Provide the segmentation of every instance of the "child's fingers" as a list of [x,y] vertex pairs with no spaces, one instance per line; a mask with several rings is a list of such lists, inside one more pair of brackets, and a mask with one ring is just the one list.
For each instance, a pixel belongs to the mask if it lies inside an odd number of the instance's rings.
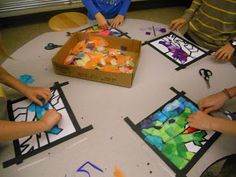
[[181,24],[178,23],[174,23],[172,26],[171,30],[176,30],[179,26]]
[[209,107],[205,109],[204,110],[203,112],[207,114],[217,109],[214,108],[216,107]]
[[232,55],[233,54],[228,54],[226,58],[226,61],[229,61],[231,59]]
[[46,104],[50,99],[51,97],[51,94],[44,94],[44,99]]
[[177,31],[181,31],[180,30],[183,26],[183,24],[179,24],[176,28]]
[[35,97],[31,99],[33,100],[32,101],[36,103],[38,105],[43,106],[43,104],[41,100],[39,98]]
[[218,60],[224,60],[226,56],[226,55],[223,51],[219,51],[219,52],[215,54],[215,59]]
[[117,28],[120,24],[120,22],[119,21],[115,21],[112,26],[112,27]]
[[108,24],[103,24],[102,27],[103,29],[107,29],[108,28]]
[[170,26],[170,30],[173,31],[176,29],[176,24],[174,24]]

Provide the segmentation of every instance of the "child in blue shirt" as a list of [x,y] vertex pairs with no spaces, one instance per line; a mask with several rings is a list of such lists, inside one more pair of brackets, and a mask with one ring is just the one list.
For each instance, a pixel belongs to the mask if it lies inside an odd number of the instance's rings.
[[109,27],[108,23],[106,19],[114,18],[111,24],[111,26],[116,28],[117,27],[123,23],[125,16],[131,2],[131,0],[82,0],[82,1],[87,9],[88,11],[88,17],[91,21],[92,20],[96,19],[98,23],[99,26],[105,29],[106,29]]

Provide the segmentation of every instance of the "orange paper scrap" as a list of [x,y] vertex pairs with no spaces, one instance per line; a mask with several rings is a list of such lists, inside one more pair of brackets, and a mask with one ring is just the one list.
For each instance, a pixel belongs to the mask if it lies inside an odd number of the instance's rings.
[[118,166],[115,166],[114,177],[125,177],[125,175],[120,169]]

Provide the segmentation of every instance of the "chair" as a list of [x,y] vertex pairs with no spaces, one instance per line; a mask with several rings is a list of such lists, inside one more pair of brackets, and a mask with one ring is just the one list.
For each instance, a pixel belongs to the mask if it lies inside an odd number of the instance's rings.
[[76,12],[66,12],[64,13],[63,13],[56,15],[51,18],[50,19],[48,23],[49,27],[52,31],[63,31],[72,28],[76,28],[84,25],[88,23],[88,19],[87,16],[82,13]]

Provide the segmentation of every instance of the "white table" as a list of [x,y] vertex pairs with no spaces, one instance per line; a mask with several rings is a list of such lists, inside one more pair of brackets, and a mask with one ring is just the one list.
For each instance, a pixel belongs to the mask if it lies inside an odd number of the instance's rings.
[[[17,77],[22,74],[26,73],[32,75],[35,80],[34,85],[50,86],[56,81],[62,82],[69,81],[69,85],[63,87],[63,90],[70,105],[81,127],[84,127],[90,124],[94,126],[93,130],[69,140],[43,152],[24,160],[24,162],[18,165],[14,165],[4,169],[0,166],[0,176],[5,177],[65,177],[63,176],[72,177],[77,176],[82,177],[89,176],[86,174],[76,173],[77,168],[88,160],[104,170],[104,173],[93,170],[91,177],[112,177],[115,165],[118,165],[127,177],[152,177],[157,176],[166,177],[175,176],[174,172],[151,150],[123,120],[127,115],[135,123],[139,122],[175,95],[169,88],[172,86],[181,91],[185,91],[187,96],[196,102],[201,98],[236,84],[236,70],[230,63],[222,64],[216,62],[209,56],[189,66],[185,69],[177,71],[175,69],[177,65],[164,58],[165,57],[147,45],[143,46],[141,50],[140,62],[138,68],[132,88],[126,88],[74,78],[54,74],[51,59],[59,49],[49,50],[45,50],[44,47],[47,43],[52,42],[56,44],[64,44],[67,39],[66,32],[47,32],[35,38],[20,48],[12,55],[16,60],[7,59],[3,64],[6,69]],[[187,175],[189,177],[194,177],[198,176],[213,162],[222,157],[236,152],[236,139],[222,134],[217,140],[191,169]],[[132,19],[126,19],[126,21],[120,29],[127,32],[130,37],[145,41],[154,37],[146,35],[140,28],[151,26],[158,26],[168,28],[164,25],[154,22]],[[11,142],[0,145],[0,163],[14,157],[13,147]],[[205,83],[199,75],[198,70],[204,67],[211,69],[214,74],[210,81],[212,87],[208,90]],[[92,22],[82,28],[70,30],[71,33],[92,25]],[[157,33],[157,35],[162,35],[162,33]]]

